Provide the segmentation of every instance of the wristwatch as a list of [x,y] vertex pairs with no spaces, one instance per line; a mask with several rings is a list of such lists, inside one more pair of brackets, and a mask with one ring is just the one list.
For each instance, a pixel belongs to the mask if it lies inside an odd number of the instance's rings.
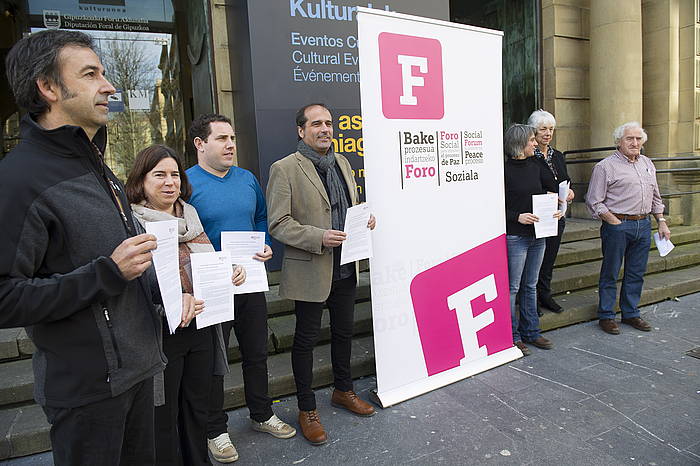
[[657,223],[664,222],[666,222],[666,219],[663,217],[661,217],[655,220],[657,220]]

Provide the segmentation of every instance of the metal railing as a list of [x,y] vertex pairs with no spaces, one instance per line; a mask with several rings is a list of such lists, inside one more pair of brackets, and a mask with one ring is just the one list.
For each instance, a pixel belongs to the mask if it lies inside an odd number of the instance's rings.
[[[612,145],[607,147],[603,147],[580,149],[565,151],[563,153],[567,165],[583,164],[588,163],[598,163],[606,158],[579,158],[568,160],[565,158],[570,154],[575,154],[599,152],[609,152],[618,149]],[[650,157],[651,162],[669,162],[692,161],[700,162],[700,156],[682,156],[678,157]],[[657,169],[656,174],[671,173],[683,173],[700,172],[700,167],[685,167],[681,168],[673,168]],[[689,191],[673,193],[661,194],[661,197],[668,198],[681,196],[685,195],[700,194],[700,189],[693,191]]]

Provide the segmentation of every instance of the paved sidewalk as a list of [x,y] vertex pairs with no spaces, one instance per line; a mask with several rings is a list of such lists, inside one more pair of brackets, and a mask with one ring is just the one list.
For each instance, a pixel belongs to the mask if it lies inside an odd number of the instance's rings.
[[[317,397],[321,419],[330,435],[330,443],[316,448],[305,442],[299,433],[294,439],[280,440],[249,430],[247,408],[230,412],[229,430],[240,454],[239,465],[285,464],[294,465],[393,464],[492,464],[599,465],[622,464],[671,465],[700,464],[700,360],[686,355],[686,351],[700,346],[700,293],[643,308],[642,316],[655,326],[651,333],[640,332],[624,325],[620,336],[604,334],[593,321],[546,333],[556,346],[549,352],[533,348],[533,355],[383,410],[370,419],[359,418],[329,406],[330,389],[318,390]],[[282,419],[296,424],[296,401],[291,397],[275,402],[275,411]],[[4,465],[51,465],[50,453],[0,463]],[[372,377],[356,381],[356,389],[365,399],[368,391],[376,386],[376,380]]]

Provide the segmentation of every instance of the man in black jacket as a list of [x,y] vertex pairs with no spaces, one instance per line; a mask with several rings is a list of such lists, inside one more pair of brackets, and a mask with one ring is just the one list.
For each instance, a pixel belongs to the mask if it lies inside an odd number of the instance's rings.
[[21,143],[0,163],[0,216],[3,220],[0,243],[0,327],[24,326],[37,349],[33,358],[35,399],[43,407],[50,425],[55,464],[153,464],[153,376],[164,369],[165,358],[161,350],[160,319],[155,310],[149,284],[142,275],[151,264],[151,250],[157,246],[153,235],[135,235],[132,216],[121,184],[105,164],[102,155],[106,145],[107,100],[116,90],[105,78],[91,38],[77,31],[48,30],[27,36],[15,45],[6,58],[7,73],[17,104],[29,113],[21,119]]

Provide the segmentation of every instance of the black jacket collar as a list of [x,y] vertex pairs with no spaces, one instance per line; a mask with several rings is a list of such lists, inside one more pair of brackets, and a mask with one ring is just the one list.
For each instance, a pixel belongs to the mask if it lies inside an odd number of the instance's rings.
[[[43,146],[50,152],[66,157],[89,157],[93,150],[86,151],[86,149],[91,149],[89,139],[83,128],[71,125],[66,125],[50,130],[45,129],[38,124],[29,114],[25,114],[22,119],[20,125],[20,131],[21,139],[31,141]],[[102,126],[97,132],[92,140],[103,155],[106,149],[107,137],[106,126]]]

